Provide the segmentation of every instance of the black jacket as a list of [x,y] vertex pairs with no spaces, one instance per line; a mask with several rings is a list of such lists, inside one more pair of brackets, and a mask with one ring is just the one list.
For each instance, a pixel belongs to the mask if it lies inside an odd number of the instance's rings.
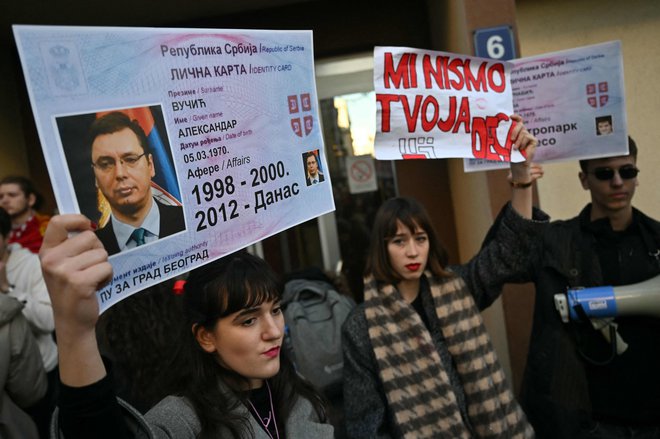
[[[613,282],[607,283],[602,279],[619,278],[618,286],[639,282],[660,274],[660,260],[652,255],[660,248],[660,223],[634,209],[633,223],[614,250],[620,252],[618,267],[607,267],[621,272],[615,274],[601,269],[603,242],[609,247],[617,233],[610,231],[612,238],[606,236],[598,242],[596,236],[603,225],[589,220],[591,206],[587,205],[579,216],[569,220],[552,222],[546,227],[539,247],[531,252],[526,280],[534,281],[536,288],[534,320],[522,389],[521,402],[539,438],[559,439],[576,437],[578,431],[591,423],[594,402],[602,407],[603,401],[591,401],[590,396],[596,394],[589,387],[588,374],[592,377],[604,370],[585,361],[580,352],[592,354],[595,342],[607,345],[602,335],[587,324],[562,323],[554,304],[554,294],[566,292],[567,287],[586,287],[618,284]],[[604,417],[609,422],[635,424],[660,419],[660,389],[660,374],[647,368],[640,372],[636,369],[621,373],[629,366],[618,366],[617,373],[610,373],[611,385],[619,387],[622,398],[635,404],[639,402],[638,393],[647,391],[646,401],[641,408],[630,407],[629,413],[616,413],[622,418]],[[618,320],[622,328],[627,324],[645,324],[648,330],[638,330],[629,350],[622,355],[638,355],[620,363],[639,366],[648,361],[629,360],[644,355],[652,362],[660,362],[660,348],[652,347],[660,335],[660,319],[631,317]],[[621,383],[631,377],[635,383],[644,380],[649,387],[628,389]],[[649,352],[640,352],[639,346],[650,346]],[[620,249],[630,245],[630,249],[622,253]]]

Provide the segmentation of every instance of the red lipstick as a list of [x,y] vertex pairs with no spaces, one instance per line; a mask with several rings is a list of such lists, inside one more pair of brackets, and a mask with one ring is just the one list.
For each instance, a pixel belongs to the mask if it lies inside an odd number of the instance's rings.
[[414,272],[418,271],[421,266],[421,264],[417,263],[413,264],[408,264],[405,266],[409,271]]
[[280,351],[280,347],[278,346],[276,346],[264,352],[263,355],[264,355],[269,358],[274,358],[278,356]]

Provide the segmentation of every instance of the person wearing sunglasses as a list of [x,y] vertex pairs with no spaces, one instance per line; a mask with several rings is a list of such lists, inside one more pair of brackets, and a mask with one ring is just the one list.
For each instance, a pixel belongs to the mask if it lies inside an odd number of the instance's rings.
[[576,217],[565,221],[555,221],[546,225],[535,249],[530,252],[526,272],[520,273],[522,282],[534,281],[536,289],[534,318],[526,367],[522,385],[521,404],[540,439],[587,438],[660,438],[660,350],[660,319],[637,316],[617,316],[612,323],[613,338],[609,326],[597,329],[589,319],[564,323],[555,307],[554,295],[565,292],[570,287],[620,286],[641,282],[660,274],[660,223],[634,208],[632,202],[638,184],[637,145],[629,138],[629,155],[581,160],[579,178],[582,187],[590,193],[591,201]]
[[111,217],[105,226],[97,231],[97,235],[110,255],[155,241],[186,229],[182,207],[162,204],[153,198],[151,188],[151,179],[155,176],[154,159],[149,149],[146,135],[138,123],[122,112],[111,112],[95,120],[90,129],[91,161],[97,187],[110,205]]

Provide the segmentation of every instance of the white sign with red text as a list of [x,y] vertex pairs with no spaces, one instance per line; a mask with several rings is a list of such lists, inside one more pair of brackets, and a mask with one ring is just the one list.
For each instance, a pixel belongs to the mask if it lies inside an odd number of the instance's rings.
[[400,47],[376,47],[374,51],[374,80],[377,103],[377,128],[375,144],[376,158],[389,160],[408,159],[429,159],[453,157],[474,158],[502,161],[523,161],[522,155],[511,148],[510,133],[514,124],[510,117],[513,111],[510,77],[511,63],[448,53]]

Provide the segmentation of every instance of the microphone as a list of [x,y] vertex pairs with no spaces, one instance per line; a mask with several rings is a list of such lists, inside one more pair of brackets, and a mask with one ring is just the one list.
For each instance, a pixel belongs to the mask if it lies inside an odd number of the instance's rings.
[[581,287],[569,288],[566,293],[554,294],[555,306],[559,313],[563,322],[567,323],[571,320],[583,320],[584,315],[588,318],[610,318],[621,316],[635,315],[656,317],[660,318],[660,274],[643,282],[622,286]]

